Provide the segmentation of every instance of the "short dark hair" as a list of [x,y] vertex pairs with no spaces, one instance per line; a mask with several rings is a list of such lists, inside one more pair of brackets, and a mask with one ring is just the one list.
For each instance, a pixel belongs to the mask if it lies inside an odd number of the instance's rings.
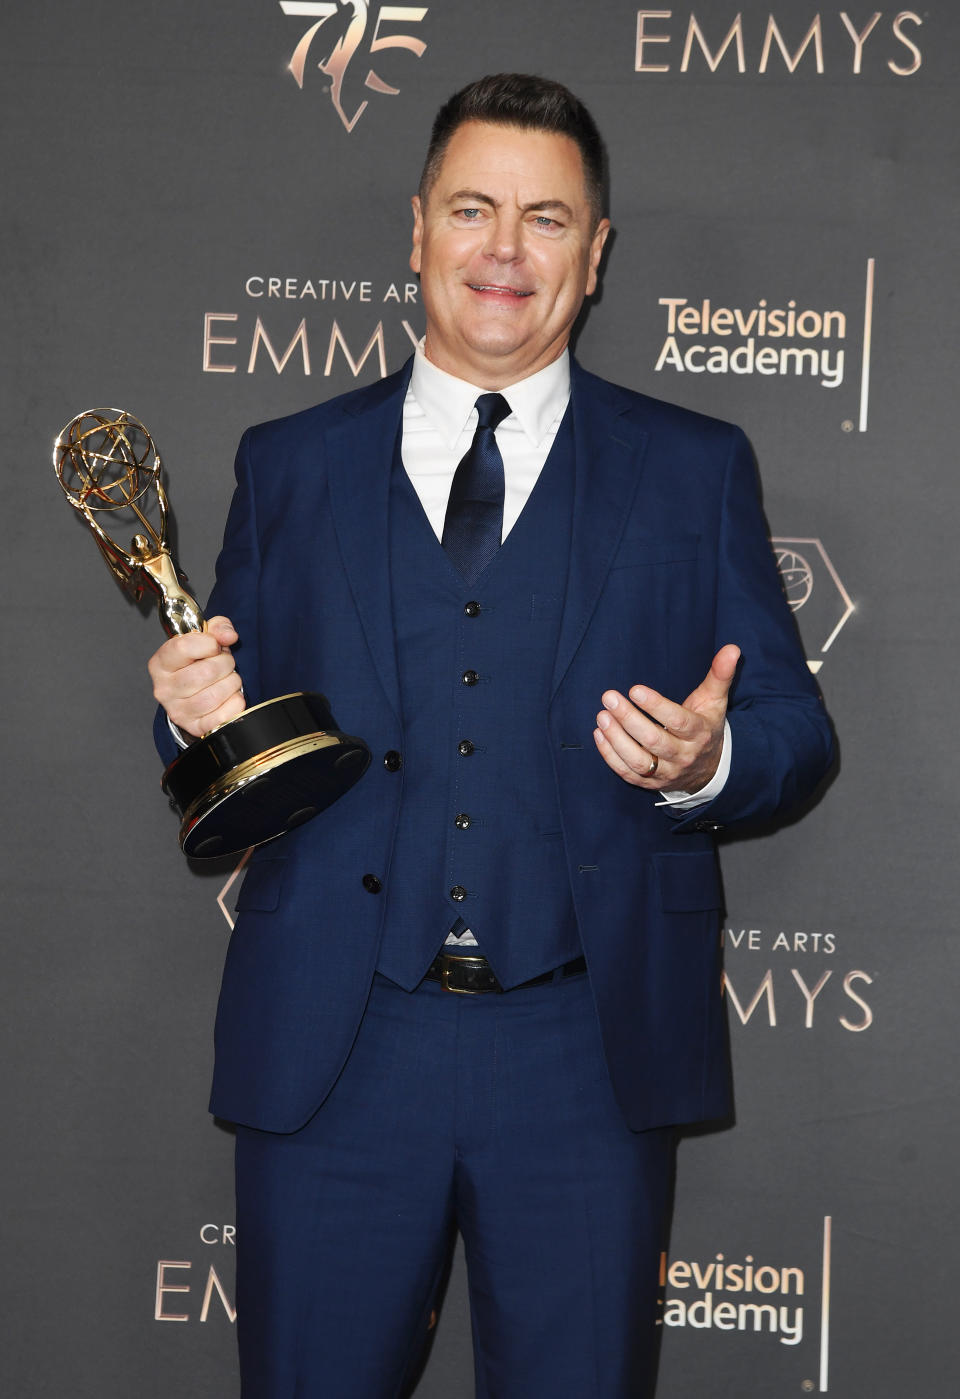
[[425,203],[438,174],[446,149],[453,134],[464,123],[474,121],[567,135],[577,144],[582,160],[587,194],[596,224],[602,218],[606,202],[606,154],[597,126],[584,104],[562,84],[538,76],[509,73],[483,77],[454,94],[440,109],[435,119],[419,186],[420,200]]

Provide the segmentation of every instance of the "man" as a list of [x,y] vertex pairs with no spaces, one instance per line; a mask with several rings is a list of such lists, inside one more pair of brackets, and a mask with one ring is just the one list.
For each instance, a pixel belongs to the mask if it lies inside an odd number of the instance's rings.
[[169,640],[151,660],[163,757],[176,752],[168,722],[196,736],[268,695],[322,687],[341,722],[371,742],[374,767],[334,808],[254,855],[242,891],[219,1004],[213,1111],[237,1123],[238,1305],[244,1399],[385,1399],[399,1394],[420,1350],[453,1228],[463,1234],[471,1288],[477,1394],[498,1399],[634,1399],[651,1389],[657,1262],[672,1168],[674,1124],[723,1115],[729,1106],[721,995],[715,830],[776,816],[812,792],[831,760],[831,732],[799,648],[764,530],[747,442],[737,429],[612,386],[586,373],[568,356],[568,338],[584,298],[594,291],[605,238],[602,147],[589,113],[561,86],[504,74],[469,86],[439,112],[414,211],[412,267],[421,277],[427,336],[411,365],[380,383],[244,435],[208,632]]

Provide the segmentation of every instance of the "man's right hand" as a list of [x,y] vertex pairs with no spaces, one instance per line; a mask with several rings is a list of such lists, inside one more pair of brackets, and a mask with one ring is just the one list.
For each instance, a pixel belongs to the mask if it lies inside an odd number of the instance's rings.
[[218,616],[208,620],[206,632],[193,632],[169,638],[154,654],[148,663],[155,697],[173,723],[186,734],[199,737],[242,712],[246,706],[241,681],[230,647],[240,638],[227,617]]

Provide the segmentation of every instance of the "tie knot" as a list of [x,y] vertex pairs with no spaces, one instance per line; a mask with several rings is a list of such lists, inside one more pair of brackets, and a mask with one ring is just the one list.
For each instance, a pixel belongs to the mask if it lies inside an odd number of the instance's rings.
[[495,429],[511,412],[510,406],[502,394],[493,392],[480,395],[476,401],[476,406],[478,414],[478,429],[483,428]]

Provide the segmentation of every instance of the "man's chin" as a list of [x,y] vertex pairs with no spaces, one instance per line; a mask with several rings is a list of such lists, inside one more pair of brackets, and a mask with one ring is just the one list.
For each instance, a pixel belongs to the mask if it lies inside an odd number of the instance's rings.
[[536,348],[528,335],[520,333],[516,326],[500,324],[486,324],[478,326],[465,325],[462,329],[462,338],[465,345],[473,354],[495,358],[508,358],[528,352],[533,357],[536,353]]
[[539,338],[534,340],[505,326],[481,326],[461,324],[456,341],[432,342],[428,328],[425,348],[427,357],[448,373],[481,387],[489,387],[487,379],[497,379],[497,388],[509,382],[518,382],[549,361],[551,347]]

